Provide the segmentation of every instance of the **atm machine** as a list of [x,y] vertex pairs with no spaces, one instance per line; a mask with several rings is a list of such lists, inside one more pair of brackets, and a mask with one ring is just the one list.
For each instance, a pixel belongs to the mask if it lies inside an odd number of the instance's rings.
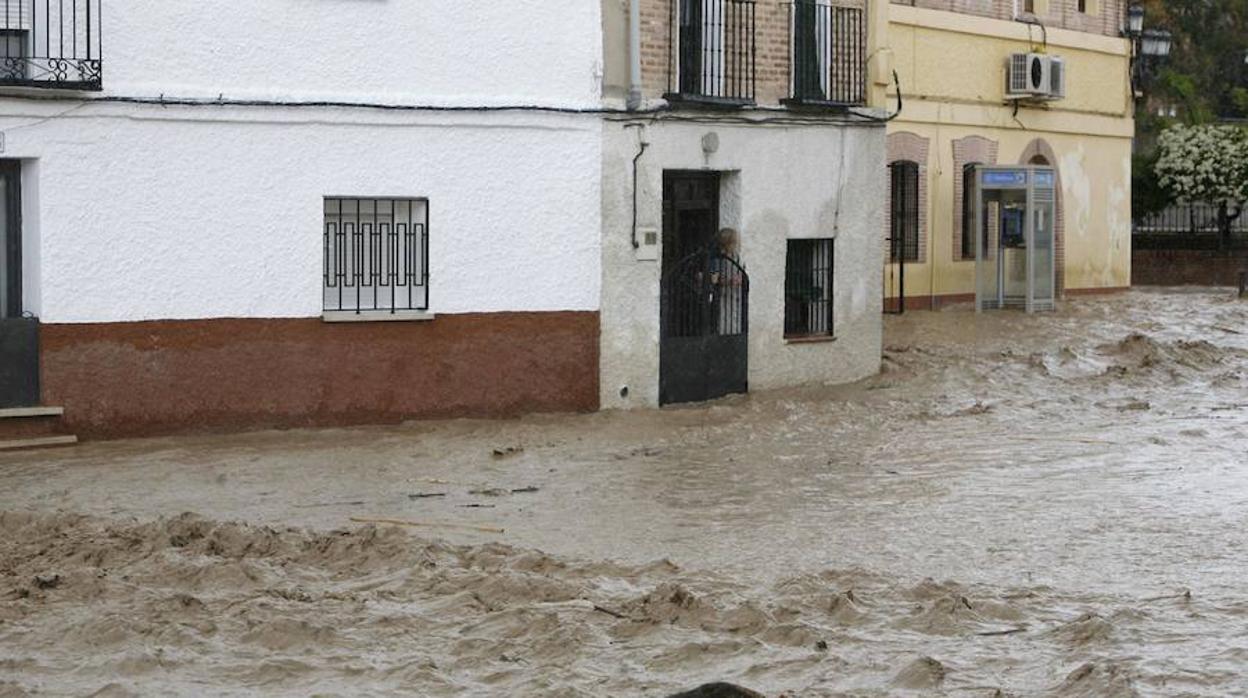
[[973,180],[975,221],[973,230],[978,231],[976,246],[976,311],[1016,308],[1031,312],[1055,310],[1056,264],[1054,239],[1056,210],[1056,176],[1053,168],[1032,166],[977,166]]

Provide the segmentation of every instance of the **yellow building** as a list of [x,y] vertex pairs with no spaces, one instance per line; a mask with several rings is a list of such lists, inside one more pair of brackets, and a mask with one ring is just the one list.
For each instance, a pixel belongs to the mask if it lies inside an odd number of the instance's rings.
[[[1034,164],[1055,167],[1058,176],[1057,253],[1059,295],[1120,289],[1130,286],[1130,159],[1133,130],[1133,98],[1129,75],[1131,46],[1120,34],[1126,6],[1121,0],[916,0],[902,4],[896,1],[878,8],[872,19],[878,47],[872,66],[875,104],[895,104],[898,83],[905,108],[888,129],[888,155],[891,185],[889,211],[892,256],[884,271],[885,296],[893,308],[904,294],[906,307],[924,308],[973,298],[975,271],[973,240],[969,238],[964,179],[968,164]],[[1055,88],[1056,95],[1016,99],[1007,94],[1012,55],[1033,53],[1047,57],[1042,63],[1065,78],[1046,77],[1045,90]],[[898,257],[905,257],[904,291]]]

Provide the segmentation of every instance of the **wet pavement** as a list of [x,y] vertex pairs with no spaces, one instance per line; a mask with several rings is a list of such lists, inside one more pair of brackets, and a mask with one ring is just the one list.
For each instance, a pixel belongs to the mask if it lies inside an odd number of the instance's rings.
[[[1067,302],[1055,315],[975,314],[964,308],[886,318],[885,366],[881,375],[855,385],[772,392],[659,411],[176,438],[90,444],[71,450],[0,456],[1,510],[0,586],[0,674],[0,697],[6,692],[201,692],[654,695],[707,680],[729,679],[774,695],[1217,695],[1248,694],[1248,305],[1225,291],[1147,291]],[[116,554],[132,579],[42,588],[33,578],[100,579],[101,560]],[[105,622],[111,642],[64,641],[66,631]],[[351,518],[419,521],[407,536]],[[343,537],[359,543],[337,555],[308,555]],[[205,607],[190,615],[185,605],[161,605],[185,595]],[[395,630],[429,637],[394,646]],[[295,586],[314,603],[272,594]],[[200,572],[239,567],[205,584]],[[257,641],[257,626],[278,628]]]

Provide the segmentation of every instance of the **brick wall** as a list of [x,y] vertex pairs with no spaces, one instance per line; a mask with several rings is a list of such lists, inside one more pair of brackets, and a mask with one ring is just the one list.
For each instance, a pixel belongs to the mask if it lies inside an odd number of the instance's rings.
[[993,165],[997,164],[999,145],[997,141],[978,136],[969,136],[952,142],[953,155],[954,199],[952,207],[953,214],[952,259],[956,261],[965,259],[974,260],[976,255],[963,256],[962,251],[964,227],[963,212],[964,180],[962,174],[965,167],[970,164]]
[[[1048,27],[1113,36],[1119,36],[1125,16],[1127,0],[1087,0],[1088,13],[1079,12],[1078,7],[1079,0],[1035,0],[1037,14],[1024,16],[1033,17]],[[1007,20],[1015,20],[1015,5],[1022,11],[1023,0],[960,0],[891,0],[896,4],[948,11]]]
[[[790,16],[791,0],[755,0],[755,36],[756,104],[774,106],[790,95],[791,81],[791,51]],[[642,67],[644,92],[647,98],[657,98],[675,87],[676,78],[672,73],[670,45],[671,37],[679,34],[673,5],[678,5],[679,0],[642,0]],[[865,8],[865,0],[831,0],[834,5]]]

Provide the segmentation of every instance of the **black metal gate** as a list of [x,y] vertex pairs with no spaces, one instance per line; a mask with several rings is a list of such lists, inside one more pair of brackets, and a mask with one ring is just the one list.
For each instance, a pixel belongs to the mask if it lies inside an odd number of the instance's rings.
[[687,256],[669,267],[662,280],[661,324],[660,404],[706,401],[731,394],[748,392],[748,319],[749,277],[738,261],[712,248]]
[[39,320],[23,316],[22,242],[20,160],[0,160],[0,408],[34,406],[40,403],[39,378]]

